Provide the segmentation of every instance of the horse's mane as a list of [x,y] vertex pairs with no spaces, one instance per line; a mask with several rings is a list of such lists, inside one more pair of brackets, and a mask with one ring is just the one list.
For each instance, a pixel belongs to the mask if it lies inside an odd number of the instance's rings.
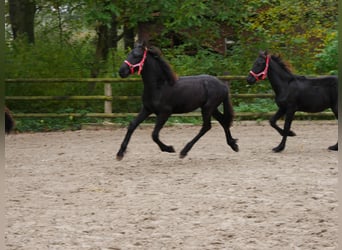
[[280,67],[288,73],[290,74],[294,74],[292,72],[292,67],[290,63],[289,62],[285,62],[281,57],[280,55],[271,55],[271,58],[278,63]]
[[151,46],[148,51],[159,63],[164,73],[166,74],[167,80],[171,86],[175,84],[178,79],[178,77],[174,71],[172,69],[169,63],[162,57],[162,53],[160,49],[154,46]]

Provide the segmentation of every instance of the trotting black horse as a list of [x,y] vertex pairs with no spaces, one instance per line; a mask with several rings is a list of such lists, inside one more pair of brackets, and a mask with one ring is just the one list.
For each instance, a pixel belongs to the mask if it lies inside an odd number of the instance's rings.
[[[261,52],[254,63],[253,67],[248,76],[247,81],[250,85],[260,80],[264,80],[267,76],[275,93],[275,101],[278,107],[278,111],[276,113],[270,120],[270,125],[278,131],[282,135],[282,139],[279,145],[272,150],[275,152],[279,152],[284,150],[286,142],[287,136],[295,136],[295,133],[290,130],[291,124],[296,111],[300,111],[312,113],[321,112],[331,107],[331,109],[337,120],[338,118],[338,78],[335,76],[330,76],[314,78],[309,78],[292,74],[289,68],[280,57],[281,56],[270,55],[266,52]],[[285,115],[284,129],[281,129],[276,123],[277,120],[284,116]],[[338,150],[338,142],[334,145],[329,147],[330,150]]]
[[5,116],[5,132],[6,134],[10,134],[10,133],[13,129],[15,125],[14,119],[13,118],[11,114],[11,112],[6,106],[4,110]]
[[[136,72],[142,76],[144,87],[142,98],[142,107],[140,112],[136,118],[129,124],[127,132],[116,157],[120,161],[123,157],[132,134],[139,124],[144,121],[147,117],[154,113],[156,116],[155,126],[152,135],[153,140],[163,152],[175,152],[174,147],[163,144],[159,138],[159,133],[162,128],[170,116],[175,113],[187,113],[201,107],[203,123],[202,127],[197,135],[180,151],[180,158],[184,158],[193,146],[211,127],[211,116],[218,120],[225,132],[227,143],[234,151],[238,151],[238,146],[235,139],[231,136],[230,128],[233,120],[233,109],[229,97],[229,92],[228,87],[215,77],[207,75],[189,76],[177,78],[170,66],[161,56],[160,50],[155,47],[148,47],[144,44],[137,44],[133,50],[128,54],[127,58],[119,69],[120,76],[124,78]],[[218,109],[218,105],[223,104],[224,113],[222,114]]]

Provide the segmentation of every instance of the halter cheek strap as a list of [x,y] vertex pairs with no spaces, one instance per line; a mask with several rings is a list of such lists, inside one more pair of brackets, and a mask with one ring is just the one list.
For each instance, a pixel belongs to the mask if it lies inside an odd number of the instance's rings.
[[257,81],[266,79],[269,66],[269,64],[270,56],[266,56],[266,63],[265,68],[262,72],[258,73],[254,73],[253,71],[250,71],[250,73]]
[[143,66],[145,62],[147,53],[147,49],[145,49],[144,52],[142,60],[138,63],[133,65],[129,61],[125,60],[124,63],[125,63],[129,66],[131,74],[134,74],[134,69],[137,67],[139,67],[138,74],[139,76],[143,68]]

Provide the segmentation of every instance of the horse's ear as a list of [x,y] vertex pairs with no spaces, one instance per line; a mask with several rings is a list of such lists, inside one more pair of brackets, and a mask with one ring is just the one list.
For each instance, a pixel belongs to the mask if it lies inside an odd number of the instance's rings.
[[161,51],[158,47],[152,46],[149,48],[149,51],[156,57],[160,57],[162,56],[162,52]]
[[259,51],[259,55],[263,57],[266,57],[268,54],[268,50],[264,50],[266,51]]
[[149,46],[149,42],[145,40],[142,40],[141,42],[141,46],[145,48],[148,48]]
[[264,56],[264,51],[260,50],[259,52],[259,56]]

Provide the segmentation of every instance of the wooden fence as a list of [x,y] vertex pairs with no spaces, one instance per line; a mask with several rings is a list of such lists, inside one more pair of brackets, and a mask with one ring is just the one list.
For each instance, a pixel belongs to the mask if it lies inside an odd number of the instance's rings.
[[[140,98],[140,96],[115,96],[112,92],[112,84],[125,83],[134,83],[141,82],[141,78],[81,78],[77,79],[69,78],[50,78],[46,79],[6,79],[5,84],[13,84],[22,83],[26,84],[35,83],[43,83],[47,84],[52,83],[82,83],[86,84],[93,83],[100,83],[104,85],[104,95],[72,96],[5,96],[5,100],[18,101],[24,100],[29,101],[47,100],[61,101],[72,100],[76,101],[93,100],[97,100],[104,101],[104,112],[100,113],[15,113],[13,114],[15,118],[25,118],[70,117],[70,116],[77,117],[115,118],[122,117],[135,116],[137,113],[112,113],[112,102],[114,99],[121,100],[126,100],[134,98]],[[268,118],[274,113],[250,112],[235,112],[236,119],[251,119]],[[299,112],[295,115],[304,118],[334,119],[332,112],[326,112],[311,114]],[[259,98],[273,98],[274,94],[264,94],[261,93],[257,94],[231,94],[232,98],[246,99]],[[247,76],[219,76],[218,78],[224,81],[244,81]],[[200,112],[191,112],[184,114],[178,114],[173,116],[192,117],[200,116]]]

